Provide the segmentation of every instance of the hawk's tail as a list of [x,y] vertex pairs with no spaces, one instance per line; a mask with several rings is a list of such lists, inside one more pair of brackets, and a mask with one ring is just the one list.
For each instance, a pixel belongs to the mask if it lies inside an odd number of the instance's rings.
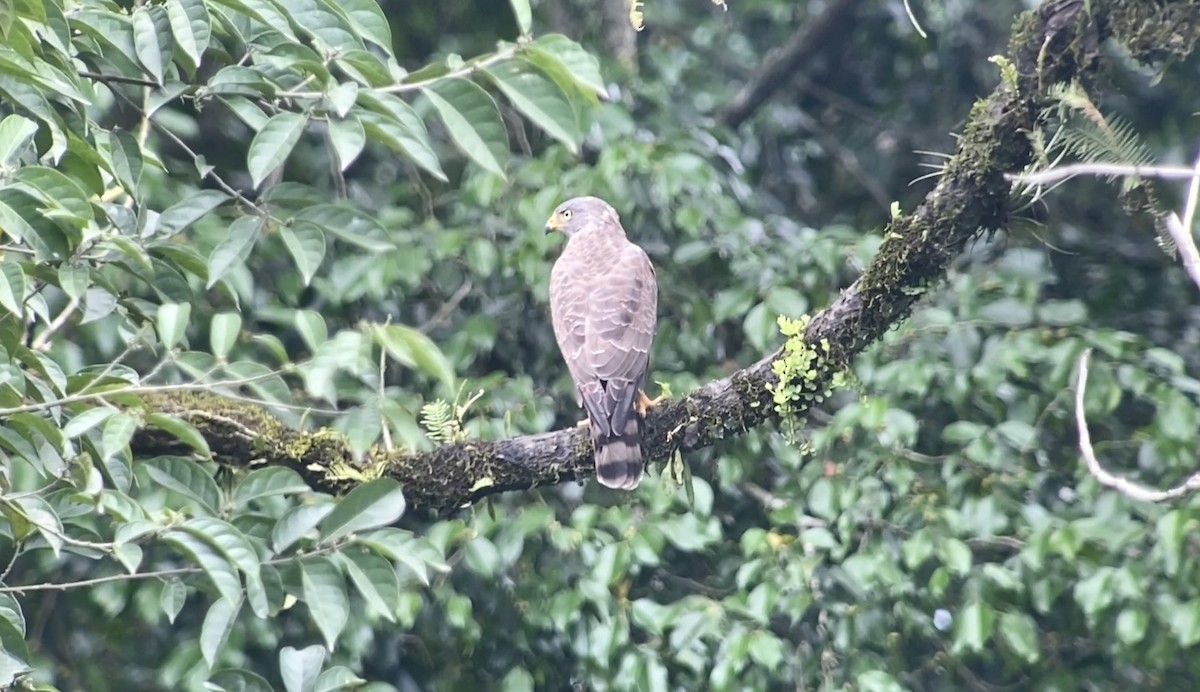
[[591,427],[595,452],[595,460],[597,479],[604,486],[615,489],[632,490],[638,486],[643,472],[643,462],[640,444],[640,419],[635,413],[626,418],[622,431],[613,430],[613,435],[602,439],[602,433],[594,423]]

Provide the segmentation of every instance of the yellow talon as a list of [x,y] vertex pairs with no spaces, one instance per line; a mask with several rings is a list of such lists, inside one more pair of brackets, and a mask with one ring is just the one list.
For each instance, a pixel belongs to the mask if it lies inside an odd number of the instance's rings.
[[643,390],[639,390],[638,395],[638,399],[635,406],[640,416],[645,416],[649,410],[655,407],[664,399],[663,394],[653,399],[648,398]]

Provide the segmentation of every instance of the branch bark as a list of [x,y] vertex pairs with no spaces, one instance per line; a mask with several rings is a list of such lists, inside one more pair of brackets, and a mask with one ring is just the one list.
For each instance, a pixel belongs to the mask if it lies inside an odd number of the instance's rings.
[[[949,263],[975,236],[1005,227],[1011,186],[1005,174],[1023,170],[1033,157],[1027,134],[1041,125],[1046,89],[1057,83],[1093,78],[1102,64],[1101,42],[1113,36],[1142,61],[1190,54],[1200,37],[1200,1],[1091,0],[1089,12],[1083,0],[1053,0],[1016,20],[1001,84],[973,109],[957,151],[934,190],[913,213],[894,217],[885,230],[885,242],[864,274],[810,322],[803,341],[822,355],[815,376],[802,382],[804,391],[822,391],[849,360],[905,317],[922,294],[943,277]],[[592,447],[585,431],[574,428],[501,440],[469,440],[424,452],[374,452],[365,463],[355,463],[344,440],[334,431],[301,432],[290,430],[261,410],[209,394],[149,398],[144,404],[187,419],[201,430],[218,462],[240,467],[275,464],[293,467],[318,491],[340,493],[378,474],[399,479],[412,506],[449,511],[493,494],[580,479],[593,473]],[[654,460],[708,446],[777,417],[772,390],[778,380],[772,367],[779,351],[742,370],[652,410],[644,434],[645,451]],[[132,442],[138,456],[180,452],[179,441],[161,432],[143,428]]]

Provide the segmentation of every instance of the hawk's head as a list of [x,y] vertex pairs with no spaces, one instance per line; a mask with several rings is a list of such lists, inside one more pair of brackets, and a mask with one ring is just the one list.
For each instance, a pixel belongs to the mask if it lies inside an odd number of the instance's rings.
[[581,230],[604,225],[620,228],[618,215],[611,205],[598,197],[584,196],[570,199],[559,205],[548,220],[545,227],[547,233],[559,231],[570,237]]

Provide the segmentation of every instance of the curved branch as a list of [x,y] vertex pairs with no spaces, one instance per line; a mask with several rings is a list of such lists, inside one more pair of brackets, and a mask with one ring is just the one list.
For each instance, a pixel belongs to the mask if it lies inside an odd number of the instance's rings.
[[745,86],[739,91],[730,107],[721,114],[720,119],[727,127],[736,128],[746,120],[779,89],[787,84],[790,76],[806,61],[841,36],[844,25],[854,18],[856,11],[862,4],[862,0],[836,0],[822,12],[801,26],[791,39],[768,58]]
[[[908,314],[916,300],[944,275],[949,262],[982,232],[1006,226],[1011,186],[1005,174],[1023,170],[1034,157],[1026,134],[1041,125],[1046,87],[1076,79],[1087,81],[1101,67],[1101,42],[1115,35],[1141,60],[1191,53],[1200,37],[1200,3],[1178,0],[1162,3],[1121,0],[1091,0],[1089,12],[1083,0],[1053,0],[1015,22],[1008,63],[1002,68],[1003,82],[973,109],[957,151],[934,190],[912,214],[894,217],[885,230],[885,241],[865,273],[809,323],[804,342],[829,356],[820,360],[815,377],[804,382],[805,391],[823,391],[849,360]],[[356,463],[341,435],[329,430],[304,433],[288,429],[263,411],[211,395],[162,396],[145,402],[186,419],[201,430],[217,460],[233,466],[282,464],[298,470],[317,490],[338,493],[379,474],[400,480],[411,505],[436,510],[450,510],[494,494],[577,479],[593,474],[592,449],[585,430],[571,429],[494,441],[470,440],[424,452],[373,452],[365,463]],[[747,368],[652,410],[643,438],[649,458],[706,447],[777,416],[772,393],[775,353]],[[134,439],[133,448],[138,455],[178,452],[179,442],[162,432],[144,428]]]

